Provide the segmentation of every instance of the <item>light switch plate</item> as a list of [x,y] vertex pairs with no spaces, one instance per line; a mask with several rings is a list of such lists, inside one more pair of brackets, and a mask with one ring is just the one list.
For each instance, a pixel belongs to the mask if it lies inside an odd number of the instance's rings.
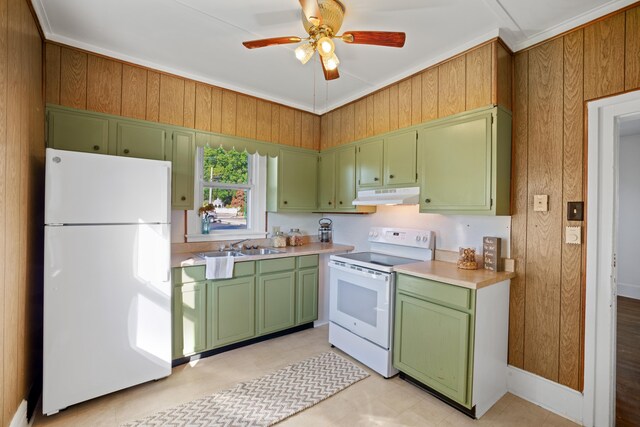
[[566,229],[566,243],[569,244],[581,244],[581,227],[577,226],[567,226]]
[[548,195],[534,195],[534,211],[539,212],[547,212],[548,210]]

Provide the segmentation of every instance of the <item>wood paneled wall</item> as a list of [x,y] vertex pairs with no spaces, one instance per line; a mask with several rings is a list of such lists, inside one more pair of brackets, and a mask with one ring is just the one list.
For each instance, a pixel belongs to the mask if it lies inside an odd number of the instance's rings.
[[325,149],[435,119],[493,104],[500,104],[511,110],[512,94],[512,55],[498,40],[486,43],[351,103],[336,109],[322,116],[320,148]]
[[0,0],[0,385],[0,425],[8,426],[22,400],[27,398],[30,388],[37,381],[41,370],[41,295],[42,287],[44,156],[44,119],[42,57],[43,44],[27,0]]
[[[585,101],[640,88],[640,8],[625,10],[517,54],[515,58],[513,119],[514,124],[512,184],[513,188],[511,256],[516,259],[517,277],[512,281],[510,314],[509,363],[578,390],[583,388],[583,312],[584,284],[583,246],[564,244],[564,226],[585,226],[583,222],[566,221],[566,202],[584,200],[586,192],[585,145]],[[533,212],[533,198],[535,194],[549,194],[549,212]]]
[[60,105],[198,129],[304,148],[318,149],[320,144],[320,116],[214,86],[175,76],[53,43],[46,42],[46,102]]

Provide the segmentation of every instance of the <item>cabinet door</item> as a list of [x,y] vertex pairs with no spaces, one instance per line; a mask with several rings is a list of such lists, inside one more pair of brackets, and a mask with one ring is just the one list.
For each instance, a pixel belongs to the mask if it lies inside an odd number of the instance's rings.
[[417,131],[410,131],[386,138],[384,142],[384,185],[388,186],[414,184],[416,183],[416,151]]
[[195,165],[194,161],[195,149],[194,133],[182,131],[174,131],[172,137],[172,207],[175,209],[193,209],[194,205],[194,171]]
[[336,186],[336,208],[341,210],[346,209],[354,209],[352,202],[356,196],[356,158],[355,147],[349,147],[347,148],[336,152],[336,167],[337,171]]
[[74,113],[62,111],[49,111],[48,116],[48,147],[65,150],[105,154],[108,154],[109,128],[109,123],[108,119],[88,114]]
[[317,320],[318,316],[318,268],[302,269],[297,272],[296,285],[296,324],[303,324]]
[[280,174],[278,182],[279,202],[279,208],[285,210],[292,210],[309,211],[317,209],[317,179],[318,157],[317,153],[281,150],[279,160],[278,169]]
[[322,210],[333,210],[335,207],[335,174],[336,176],[335,152],[326,153],[320,154],[319,162],[318,199],[318,207]]
[[281,273],[260,275],[258,279],[258,295],[257,299],[258,303],[257,309],[258,323],[258,334],[262,335],[291,327],[295,325],[295,271],[290,271]]
[[418,151],[419,179],[421,191],[420,210],[426,212],[457,211],[461,213],[468,211],[491,211],[491,188],[492,138],[491,113],[484,113],[423,129],[419,131]]
[[468,407],[471,403],[467,391],[469,376],[469,350],[470,318],[469,314],[434,304],[399,293],[396,302],[394,350],[394,365],[400,370],[414,377],[435,390]]
[[234,279],[210,281],[208,298],[210,303],[208,313],[208,339],[207,343],[209,348],[218,347],[251,338],[255,336],[255,280],[253,276]]
[[174,287],[173,303],[173,359],[204,351],[206,346],[206,281],[201,281]]
[[117,155],[122,156],[141,158],[157,160],[165,160],[166,147],[167,141],[165,128],[155,126],[150,126],[142,124],[125,122],[116,123]]
[[358,176],[358,187],[377,187],[382,186],[383,166],[383,139],[379,140],[368,142],[358,146],[357,160]]

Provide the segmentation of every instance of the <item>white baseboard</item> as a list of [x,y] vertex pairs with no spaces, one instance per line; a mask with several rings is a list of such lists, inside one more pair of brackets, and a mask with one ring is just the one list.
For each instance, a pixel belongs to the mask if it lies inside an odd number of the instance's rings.
[[629,284],[621,283],[617,283],[617,292],[618,296],[621,296],[636,299],[640,299],[640,285]]
[[29,425],[27,418],[27,401],[23,400],[19,406],[15,414],[14,415],[9,427],[28,427]]
[[583,394],[560,384],[554,382],[512,366],[508,366],[507,381],[508,392],[531,402],[548,410],[582,425],[583,413]]

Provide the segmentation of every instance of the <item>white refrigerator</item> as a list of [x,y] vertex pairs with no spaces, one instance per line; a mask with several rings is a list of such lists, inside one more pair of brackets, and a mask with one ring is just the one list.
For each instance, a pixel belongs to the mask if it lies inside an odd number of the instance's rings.
[[171,375],[170,210],[171,166],[169,162],[46,149],[43,380],[43,414],[51,415],[71,405],[131,386]]

